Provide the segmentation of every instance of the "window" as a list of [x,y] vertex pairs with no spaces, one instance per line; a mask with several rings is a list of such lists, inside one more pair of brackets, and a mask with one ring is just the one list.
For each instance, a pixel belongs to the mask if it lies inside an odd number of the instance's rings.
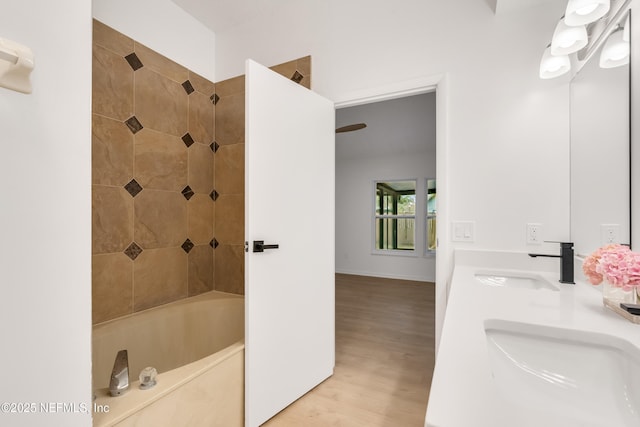
[[415,247],[416,199],[416,180],[407,180],[405,181],[376,181],[375,186],[375,249],[382,250],[414,251]]
[[426,219],[427,223],[426,230],[426,249],[427,253],[435,252],[437,247],[436,232],[436,179],[427,179],[427,195],[426,199],[427,207],[426,211],[427,215]]

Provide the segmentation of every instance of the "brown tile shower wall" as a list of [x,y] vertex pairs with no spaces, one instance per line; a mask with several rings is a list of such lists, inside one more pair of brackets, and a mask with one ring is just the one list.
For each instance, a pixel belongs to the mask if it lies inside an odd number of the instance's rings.
[[216,86],[211,82],[99,22],[94,21],[93,63],[92,144],[93,195],[92,199],[93,231],[92,260],[93,322],[97,323],[214,289],[215,204],[214,189],[215,108],[212,97]]
[[[98,323],[214,289],[241,294],[244,290],[244,76],[237,77],[215,84],[94,19],[93,62],[92,169],[93,173],[92,204],[92,278],[93,322]],[[309,88],[310,84],[310,56],[276,66],[271,69]]]
[[240,294],[244,294],[244,116],[244,79],[237,78],[234,82],[217,84],[215,100],[216,114],[215,123],[219,128],[216,133],[216,141],[219,146],[216,152],[214,162],[215,179],[217,183],[216,190],[218,194],[214,223],[226,225],[220,227],[216,237],[219,244],[216,250],[217,259],[215,260],[214,279],[216,290]]

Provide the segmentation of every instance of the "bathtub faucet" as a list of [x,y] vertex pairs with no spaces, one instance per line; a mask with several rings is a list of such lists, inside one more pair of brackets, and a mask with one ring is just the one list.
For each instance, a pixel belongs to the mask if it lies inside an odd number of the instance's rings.
[[128,356],[127,350],[120,350],[116,357],[111,375],[109,389],[111,396],[121,396],[129,387],[129,379]]

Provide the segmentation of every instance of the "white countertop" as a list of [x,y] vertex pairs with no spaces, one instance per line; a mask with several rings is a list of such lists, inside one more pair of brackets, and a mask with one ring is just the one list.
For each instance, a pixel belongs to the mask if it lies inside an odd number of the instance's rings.
[[[568,421],[551,415],[542,408],[536,408],[531,405],[508,402],[497,388],[491,374],[484,325],[485,319],[500,319],[568,329],[604,333],[625,339],[640,349],[640,326],[632,323],[603,306],[601,288],[581,281],[582,274],[576,274],[577,285],[559,283],[559,259],[530,259],[526,253],[456,251],[456,259],[442,334],[429,399],[426,420],[427,427],[566,427]],[[534,271],[558,287],[560,291],[506,288],[486,286],[473,279],[475,272],[481,269]]]

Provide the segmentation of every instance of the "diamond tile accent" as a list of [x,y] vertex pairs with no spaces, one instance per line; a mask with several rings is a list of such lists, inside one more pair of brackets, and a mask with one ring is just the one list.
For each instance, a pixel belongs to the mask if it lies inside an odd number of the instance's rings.
[[143,127],[143,126],[135,116],[132,116],[125,122],[128,127],[133,134],[135,134],[144,128]]
[[187,253],[188,253],[193,249],[194,245],[191,241],[187,238],[183,244],[181,246],[183,250]]
[[209,242],[211,243],[209,243],[211,247],[215,249],[219,246],[219,242],[214,238]]
[[216,201],[219,196],[219,195],[216,190],[214,190],[210,193],[210,197],[211,197],[213,201]]
[[292,81],[299,84],[302,80],[304,77],[303,75],[296,70],[292,77],[291,78]]
[[126,56],[125,57],[125,58],[133,70],[135,71],[143,67],[143,64],[135,53],[132,53]]
[[195,91],[190,81],[188,80],[186,80],[186,81],[182,83],[182,85],[187,94],[188,95],[189,95]]
[[189,133],[187,133],[181,137],[186,146],[189,147],[195,142],[192,137]]
[[215,92],[213,95],[211,95],[210,99],[214,105],[216,105],[220,98]]
[[142,191],[143,189],[140,185],[135,179],[133,179],[123,187],[129,192],[129,194],[133,197],[134,197]]
[[186,186],[181,192],[187,201],[188,200],[194,195],[194,191],[188,186]]
[[124,250],[124,254],[128,256],[130,259],[135,260],[141,252],[142,254],[143,249],[138,246],[135,242],[133,242]]
[[210,147],[213,152],[216,153],[220,146],[219,145],[215,140],[214,142],[210,144]]

